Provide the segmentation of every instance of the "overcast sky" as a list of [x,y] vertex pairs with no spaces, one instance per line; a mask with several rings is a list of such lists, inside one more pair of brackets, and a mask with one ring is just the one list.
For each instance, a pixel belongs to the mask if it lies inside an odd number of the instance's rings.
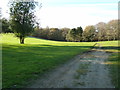
[[[41,25],[41,27],[47,27],[45,26],[54,27],[62,28],[65,27],[72,28],[76,27],[81,26],[84,28],[88,25],[94,25],[98,23],[99,22],[107,22],[113,19],[117,19],[118,17],[118,1],[120,0],[36,0],[42,3],[42,7],[41,9],[37,9],[36,15],[38,19],[40,19],[39,21]],[[0,2],[0,6],[2,9],[2,17],[4,17],[8,18],[9,16],[9,14],[7,13],[9,9],[7,6],[7,4],[9,0],[3,0]]]

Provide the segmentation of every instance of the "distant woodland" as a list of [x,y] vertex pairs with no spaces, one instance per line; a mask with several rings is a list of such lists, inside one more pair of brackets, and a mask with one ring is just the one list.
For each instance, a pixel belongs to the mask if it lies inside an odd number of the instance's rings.
[[[28,36],[33,36],[39,38],[47,39],[49,40],[62,41],[79,42],[84,42],[101,41],[106,41],[117,40],[119,39],[118,24],[118,20],[112,20],[107,23],[101,22],[100,22],[95,25],[90,25],[86,26],[84,30],[83,29],[81,26],[75,28],[69,29],[71,28],[48,28],[50,27],[42,28],[38,26],[40,25],[36,25],[34,28],[34,29],[33,33]],[[0,21],[2,22],[2,29],[1,33],[15,33],[11,30],[10,25],[10,21],[4,18],[3,17]]]

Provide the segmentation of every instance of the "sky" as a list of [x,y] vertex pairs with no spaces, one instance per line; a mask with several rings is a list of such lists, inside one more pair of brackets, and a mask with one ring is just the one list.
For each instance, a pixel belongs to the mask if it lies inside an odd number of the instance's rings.
[[[41,8],[37,8],[35,13],[37,17],[38,21],[39,22],[41,27],[48,27],[46,26],[53,27],[62,28],[66,27],[71,28],[75,28],[81,26],[82,26],[84,30],[84,28],[89,25],[94,25],[98,23],[99,22],[103,22],[107,23],[109,21],[114,19],[118,19],[118,1],[120,0],[35,0],[38,1],[40,3],[42,3],[42,7]],[[0,6],[2,9],[2,17],[8,18],[9,16],[9,8],[7,4],[9,0],[2,0],[0,4]]]

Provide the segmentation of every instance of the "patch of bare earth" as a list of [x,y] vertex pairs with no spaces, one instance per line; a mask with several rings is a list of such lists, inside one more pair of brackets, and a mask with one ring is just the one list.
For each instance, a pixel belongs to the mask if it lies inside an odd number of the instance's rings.
[[114,88],[114,87],[111,82],[111,78],[109,76],[109,70],[107,66],[104,63],[107,59],[110,54],[100,49],[97,49],[77,56],[65,64],[54,70],[46,74],[37,80],[33,82],[34,83],[28,86],[30,88]]

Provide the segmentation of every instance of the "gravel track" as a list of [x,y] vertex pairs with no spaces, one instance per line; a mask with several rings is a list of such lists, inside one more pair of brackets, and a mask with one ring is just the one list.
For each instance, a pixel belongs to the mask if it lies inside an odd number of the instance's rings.
[[109,70],[105,63],[107,59],[110,54],[111,53],[106,53],[106,52],[100,49],[94,49],[89,52],[84,53],[75,57],[71,60],[63,65],[62,65],[56,69],[52,71],[47,73],[40,78],[36,80],[30,85],[29,85],[26,87],[33,88],[114,88],[113,84],[112,86],[111,78],[109,76]]

